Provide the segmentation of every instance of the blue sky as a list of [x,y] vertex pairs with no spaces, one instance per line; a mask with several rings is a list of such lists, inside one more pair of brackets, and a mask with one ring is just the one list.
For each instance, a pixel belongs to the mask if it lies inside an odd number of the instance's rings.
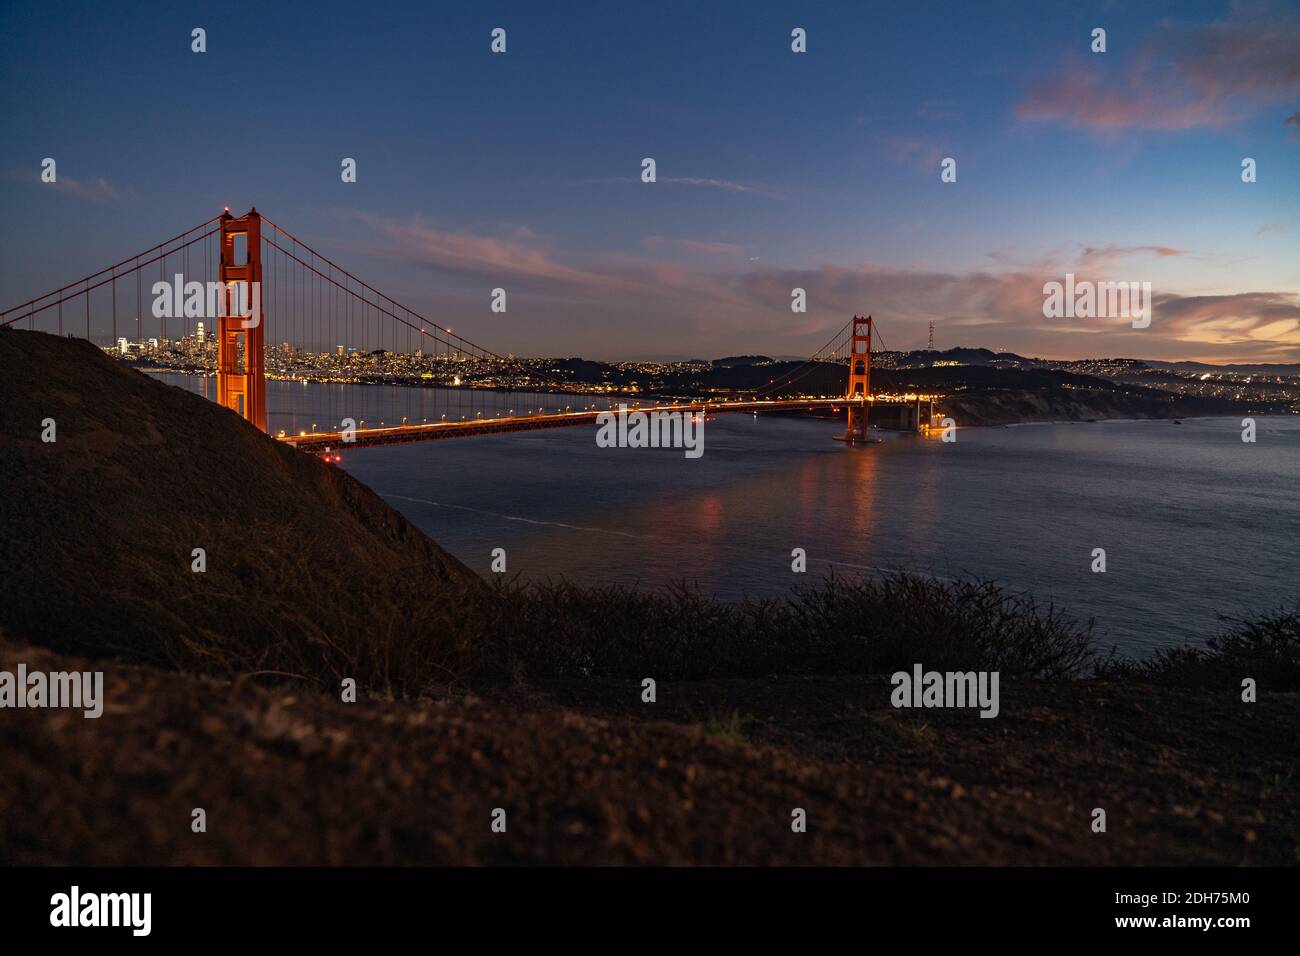
[[[856,310],[875,314],[891,348],[923,346],[931,319],[940,345],[988,346],[1053,357],[1113,354],[1220,361],[1300,361],[1300,9],[1296,3],[1180,3],[970,3],[132,4],[115,13],[98,4],[6,5],[0,25],[4,126],[0,170],[6,215],[0,298],[12,305],[148,246],[220,211],[255,206],[387,293],[496,351],[614,357],[811,353]],[[1151,281],[1156,304],[1150,329],[1132,329],[1128,321],[1044,319],[1041,287],[1071,271],[1083,279]],[[510,294],[507,314],[489,311],[490,289],[501,286]],[[56,158],[60,183],[40,183],[40,161]],[[792,287],[808,289],[808,313],[790,312]],[[507,29],[507,53],[489,52],[492,28]],[[1092,28],[1107,29],[1107,53],[1089,52]],[[207,30],[207,54],[190,52],[192,27]],[[792,28],[807,29],[808,53],[790,51]],[[358,182],[341,182],[341,158],[357,159]],[[1241,183],[1241,158],[1257,160],[1258,182]],[[656,159],[658,183],[640,182],[642,158]],[[942,158],[957,159],[957,182],[940,182]]]

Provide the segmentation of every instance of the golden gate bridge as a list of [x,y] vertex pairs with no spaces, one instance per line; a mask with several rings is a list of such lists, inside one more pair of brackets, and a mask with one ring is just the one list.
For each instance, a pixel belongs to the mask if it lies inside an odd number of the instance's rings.
[[[411,414],[371,427],[351,420],[323,429],[276,431],[277,439],[309,452],[593,424],[601,412],[598,406],[522,412],[493,408],[486,418],[487,395],[496,392],[573,392],[582,386],[538,373],[516,358],[486,349],[375,289],[256,210],[237,217],[225,212],[111,266],[0,313],[0,327],[16,326],[63,335],[84,333],[86,339],[126,353],[133,342],[154,342],[154,356],[165,355],[170,342],[188,343],[193,366],[216,374],[215,400],[263,431],[268,431],[267,379],[299,378],[293,359],[312,355],[314,363],[302,379],[437,386],[437,395],[468,389],[469,409],[458,399],[451,421],[435,407],[416,423]],[[846,441],[865,441],[871,409],[891,404],[902,426],[919,430],[928,427],[932,414],[921,407],[929,396],[881,401],[871,393],[873,317],[854,315],[820,350],[778,378],[723,398],[627,402],[638,411],[711,414],[847,410]],[[394,376],[391,357],[401,356],[410,377]],[[279,353],[272,346],[269,368],[267,341],[284,343]],[[462,373],[468,367],[478,371],[474,382]],[[207,337],[215,336],[215,363]],[[152,321],[157,337],[146,339]],[[430,411],[422,399],[418,411]]]

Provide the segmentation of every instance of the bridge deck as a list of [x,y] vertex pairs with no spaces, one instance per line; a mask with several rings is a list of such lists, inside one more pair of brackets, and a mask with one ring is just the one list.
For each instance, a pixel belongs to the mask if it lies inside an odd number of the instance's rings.
[[[352,448],[405,443],[550,428],[596,424],[600,411],[585,411],[491,419],[358,429],[354,431],[352,440],[344,442],[343,432],[313,432],[279,436],[280,440],[304,451],[321,452],[342,447]],[[710,414],[792,411],[836,408],[846,405],[846,398],[822,399],[722,402],[702,402],[629,407],[628,412],[684,412]],[[894,404],[874,401],[870,404]]]

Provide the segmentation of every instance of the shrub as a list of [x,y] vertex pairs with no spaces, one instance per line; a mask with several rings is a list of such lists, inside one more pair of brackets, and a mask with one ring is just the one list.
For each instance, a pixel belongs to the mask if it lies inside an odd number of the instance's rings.
[[1300,607],[1299,603],[1294,611],[1280,608],[1251,619],[1220,617],[1228,628],[1207,640],[1204,648],[1185,646],[1157,650],[1150,659],[1135,661],[1105,661],[1096,667],[1099,676],[1117,679],[1138,679],[1168,685],[1240,690],[1242,678],[1251,677],[1261,686],[1280,691],[1300,691]]
[[921,663],[929,670],[998,670],[1010,676],[1059,678],[1083,674],[1094,661],[1091,622],[1081,626],[1053,606],[1041,607],[1029,596],[1011,594],[990,581],[970,580],[947,583],[912,574],[897,573],[877,578],[830,577],[815,585],[799,587],[787,598],[724,602],[681,584],[655,592],[615,585],[581,587],[568,582],[498,584],[495,599],[474,624],[475,673],[490,677],[596,677],[690,679],[760,676],[777,673],[888,673]]

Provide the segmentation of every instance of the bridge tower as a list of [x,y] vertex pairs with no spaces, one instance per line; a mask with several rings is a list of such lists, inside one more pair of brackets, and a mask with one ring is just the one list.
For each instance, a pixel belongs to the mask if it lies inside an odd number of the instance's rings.
[[852,322],[848,383],[846,398],[847,408],[847,429],[845,439],[850,442],[867,438],[868,415],[870,406],[870,385],[872,316],[862,317],[855,315]]
[[219,278],[223,288],[224,314],[218,316],[218,348],[217,395],[219,404],[234,411],[263,431],[267,429],[263,332],[260,216],[254,207],[244,217],[234,218],[227,209],[221,219],[220,266]]

